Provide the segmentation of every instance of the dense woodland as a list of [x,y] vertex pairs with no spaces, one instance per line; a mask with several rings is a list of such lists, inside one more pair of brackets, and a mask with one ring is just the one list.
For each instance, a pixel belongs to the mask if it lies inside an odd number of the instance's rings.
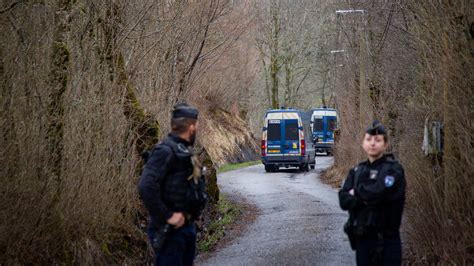
[[[412,262],[464,264],[474,261],[474,179],[474,99],[472,85],[474,45],[474,3],[468,0],[450,1],[422,1],[286,0],[120,1],[65,0],[45,1],[4,0],[0,6],[0,166],[0,263],[144,263],[151,259],[143,224],[144,213],[136,189],[142,162],[141,155],[169,132],[169,113],[174,104],[185,101],[198,107],[201,113],[198,151],[208,167],[215,168],[225,163],[258,159],[258,142],[265,110],[282,106],[307,109],[323,105],[338,108],[339,122],[334,165],[326,174],[335,182],[341,182],[349,168],[363,158],[360,143],[364,127],[375,117],[389,128],[391,150],[405,167],[409,191],[403,227],[405,253]],[[211,171],[210,186],[216,201],[215,171]],[[342,9],[364,10],[360,12],[335,13]]]

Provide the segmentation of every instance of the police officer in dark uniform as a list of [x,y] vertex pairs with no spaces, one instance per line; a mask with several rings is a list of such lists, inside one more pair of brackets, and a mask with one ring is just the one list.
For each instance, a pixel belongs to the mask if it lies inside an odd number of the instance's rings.
[[356,251],[356,257],[357,265],[401,265],[401,242],[399,230],[404,206],[406,182],[402,166],[389,154],[384,154],[389,144],[386,129],[378,121],[374,121],[367,130],[364,137],[362,146],[368,156],[368,160],[360,163],[350,171],[339,193],[339,198],[341,209],[349,211],[349,219],[344,227],[344,231],[348,234],[352,249]]
[[138,187],[140,196],[150,215],[148,234],[156,255],[156,265],[193,265],[196,249],[196,232],[194,222],[204,208],[207,198],[204,179],[201,173],[201,165],[192,151],[192,147],[195,141],[198,124],[198,110],[186,104],[177,104],[172,112],[171,126],[172,131],[165,140],[155,146],[145,164]]

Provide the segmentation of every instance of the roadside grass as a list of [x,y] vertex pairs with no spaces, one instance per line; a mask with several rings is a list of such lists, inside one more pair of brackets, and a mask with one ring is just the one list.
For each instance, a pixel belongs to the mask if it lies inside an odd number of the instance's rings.
[[243,212],[242,207],[226,198],[225,195],[220,195],[220,198],[217,204],[218,216],[219,218],[211,223],[208,228],[206,235],[202,240],[197,243],[197,245],[199,252],[207,252],[211,250],[225,235],[225,231],[227,226],[234,224],[238,218]]
[[256,165],[261,163],[260,159],[256,161],[251,161],[242,163],[230,164],[226,164],[219,168],[217,172],[220,173],[235,170],[246,167]]

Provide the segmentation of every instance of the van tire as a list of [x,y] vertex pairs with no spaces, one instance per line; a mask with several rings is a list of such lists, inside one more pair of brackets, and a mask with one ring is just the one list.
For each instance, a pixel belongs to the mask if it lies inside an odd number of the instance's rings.
[[310,164],[310,169],[315,169],[315,164]]
[[272,167],[268,165],[265,165],[265,171],[268,172],[272,172]]
[[300,164],[299,169],[300,172],[308,172],[309,170],[309,165],[305,163],[301,163],[303,164]]

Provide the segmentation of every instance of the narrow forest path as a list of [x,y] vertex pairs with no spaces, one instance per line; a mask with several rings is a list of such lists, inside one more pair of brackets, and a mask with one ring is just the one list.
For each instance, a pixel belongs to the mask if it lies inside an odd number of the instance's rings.
[[332,164],[332,157],[317,157],[316,169],[306,173],[300,173],[295,170],[283,170],[277,173],[266,173],[262,165],[253,166],[221,174],[218,179],[222,193],[243,197],[257,206],[260,210],[260,214],[252,225],[249,225],[246,231],[221,250],[218,250],[204,261],[198,260],[198,265],[351,265],[355,263],[354,253],[350,249],[349,243],[342,229],[348,215],[339,208],[336,190],[320,182],[318,176],[321,171]]

